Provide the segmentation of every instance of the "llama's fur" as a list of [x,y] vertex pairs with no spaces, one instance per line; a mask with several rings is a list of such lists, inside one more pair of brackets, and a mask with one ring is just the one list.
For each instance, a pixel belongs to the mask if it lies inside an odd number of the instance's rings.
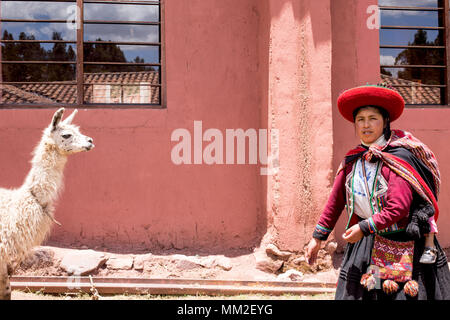
[[[54,203],[62,187],[63,181],[63,171],[69,154],[90,150],[93,146],[92,139],[80,133],[78,127],[71,124],[76,110],[66,120],[61,121],[64,109],[60,109],[55,114],[50,125],[44,131],[41,139],[34,151],[31,163],[32,167],[22,186],[16,189],[0,189],[0,298],[2,298],[2,281],[5,282],[4,275],[5,266],[9,268],[20,263],[27,255],[33,247],[42,243],[50,231],[54,218]],[[7,292],[4,297],[8,298]]]

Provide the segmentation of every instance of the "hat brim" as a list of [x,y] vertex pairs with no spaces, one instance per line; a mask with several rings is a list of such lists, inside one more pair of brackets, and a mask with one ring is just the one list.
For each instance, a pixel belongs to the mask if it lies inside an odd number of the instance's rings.
[[389,113],[390,121],[394,121],[400,117],[404,109],[405,102],[399,93],[391,89],[378,86],[361,86],[363,87],[358,87],[347,90],[340,95],[338,99],[338,109],[342,116],[350,122],[354,122],[353,113],[357,108],[364,106],[377,106],[383,108]]

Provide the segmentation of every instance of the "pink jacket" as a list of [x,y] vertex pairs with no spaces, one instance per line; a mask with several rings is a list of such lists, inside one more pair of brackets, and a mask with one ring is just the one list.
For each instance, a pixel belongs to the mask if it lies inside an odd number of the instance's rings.
[[[376,214],[369,218],[364,220],[353,213],[348,219],[347,228],[348,228],[359,222],[362,231],[366,235],[383,230],[395,224],[400,230],[406,228],[411,205],[413,198],[413,194],[412,189],[408,182],[392,171],[389,167],[382,165],[381,169],[381,173],[388,185],[387,191],[384,194],[378,195],[378,201],[381,205],[382,209],[380,213]],[[348,203],[346,195],[346,182],[347,178],[352,172],[353,165],[349,165],[336,176],[332,190],[325,207],[314,230],[313,237],[322,240],[326,240],[331,232],[334,228],[338,219],[346,205],[348,210]]]

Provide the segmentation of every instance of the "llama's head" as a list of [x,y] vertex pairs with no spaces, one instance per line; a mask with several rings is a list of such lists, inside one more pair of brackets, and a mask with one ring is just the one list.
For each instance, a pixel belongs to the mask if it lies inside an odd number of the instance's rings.
[[62,154],[68,155],[84,151],[88,151],[94,148],[93,139],[80,133],[79,128],[71,123],[77,111],[76,108],[72,113],[72,114],[62,121],[64,110],[64,108],[59,108],[55,113],[47,132],[54,143],[58,151]]

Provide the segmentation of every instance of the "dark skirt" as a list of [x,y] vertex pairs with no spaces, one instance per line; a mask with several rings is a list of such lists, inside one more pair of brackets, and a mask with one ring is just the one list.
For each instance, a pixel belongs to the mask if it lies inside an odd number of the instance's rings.
[[[424,249],[424,239],[415,241],[413,264],[413,273],[412,278],[418,282],[419,286],[419,292],[417,296],[413,298],[405,294],[403,288],[404,283],[399,283],[399,290],[395,293],[389,295],[384,293],[382,289],[375,289],[368,291],[360,284],[361,276],[366,273],[367,269],[370,264],[371,252],[374,240],[374,235],[364,237],[356,243],[352,244],[348,244],[345,251],[337,286],[335,300],[442,300],[450,300],[450,272],[446,256],[435,237],[435,245],[438,252],[436,263],[427,265],[418,263]],[[386,237],[392,240],[403,241],[407,240],[405,233],[401,232]]]

